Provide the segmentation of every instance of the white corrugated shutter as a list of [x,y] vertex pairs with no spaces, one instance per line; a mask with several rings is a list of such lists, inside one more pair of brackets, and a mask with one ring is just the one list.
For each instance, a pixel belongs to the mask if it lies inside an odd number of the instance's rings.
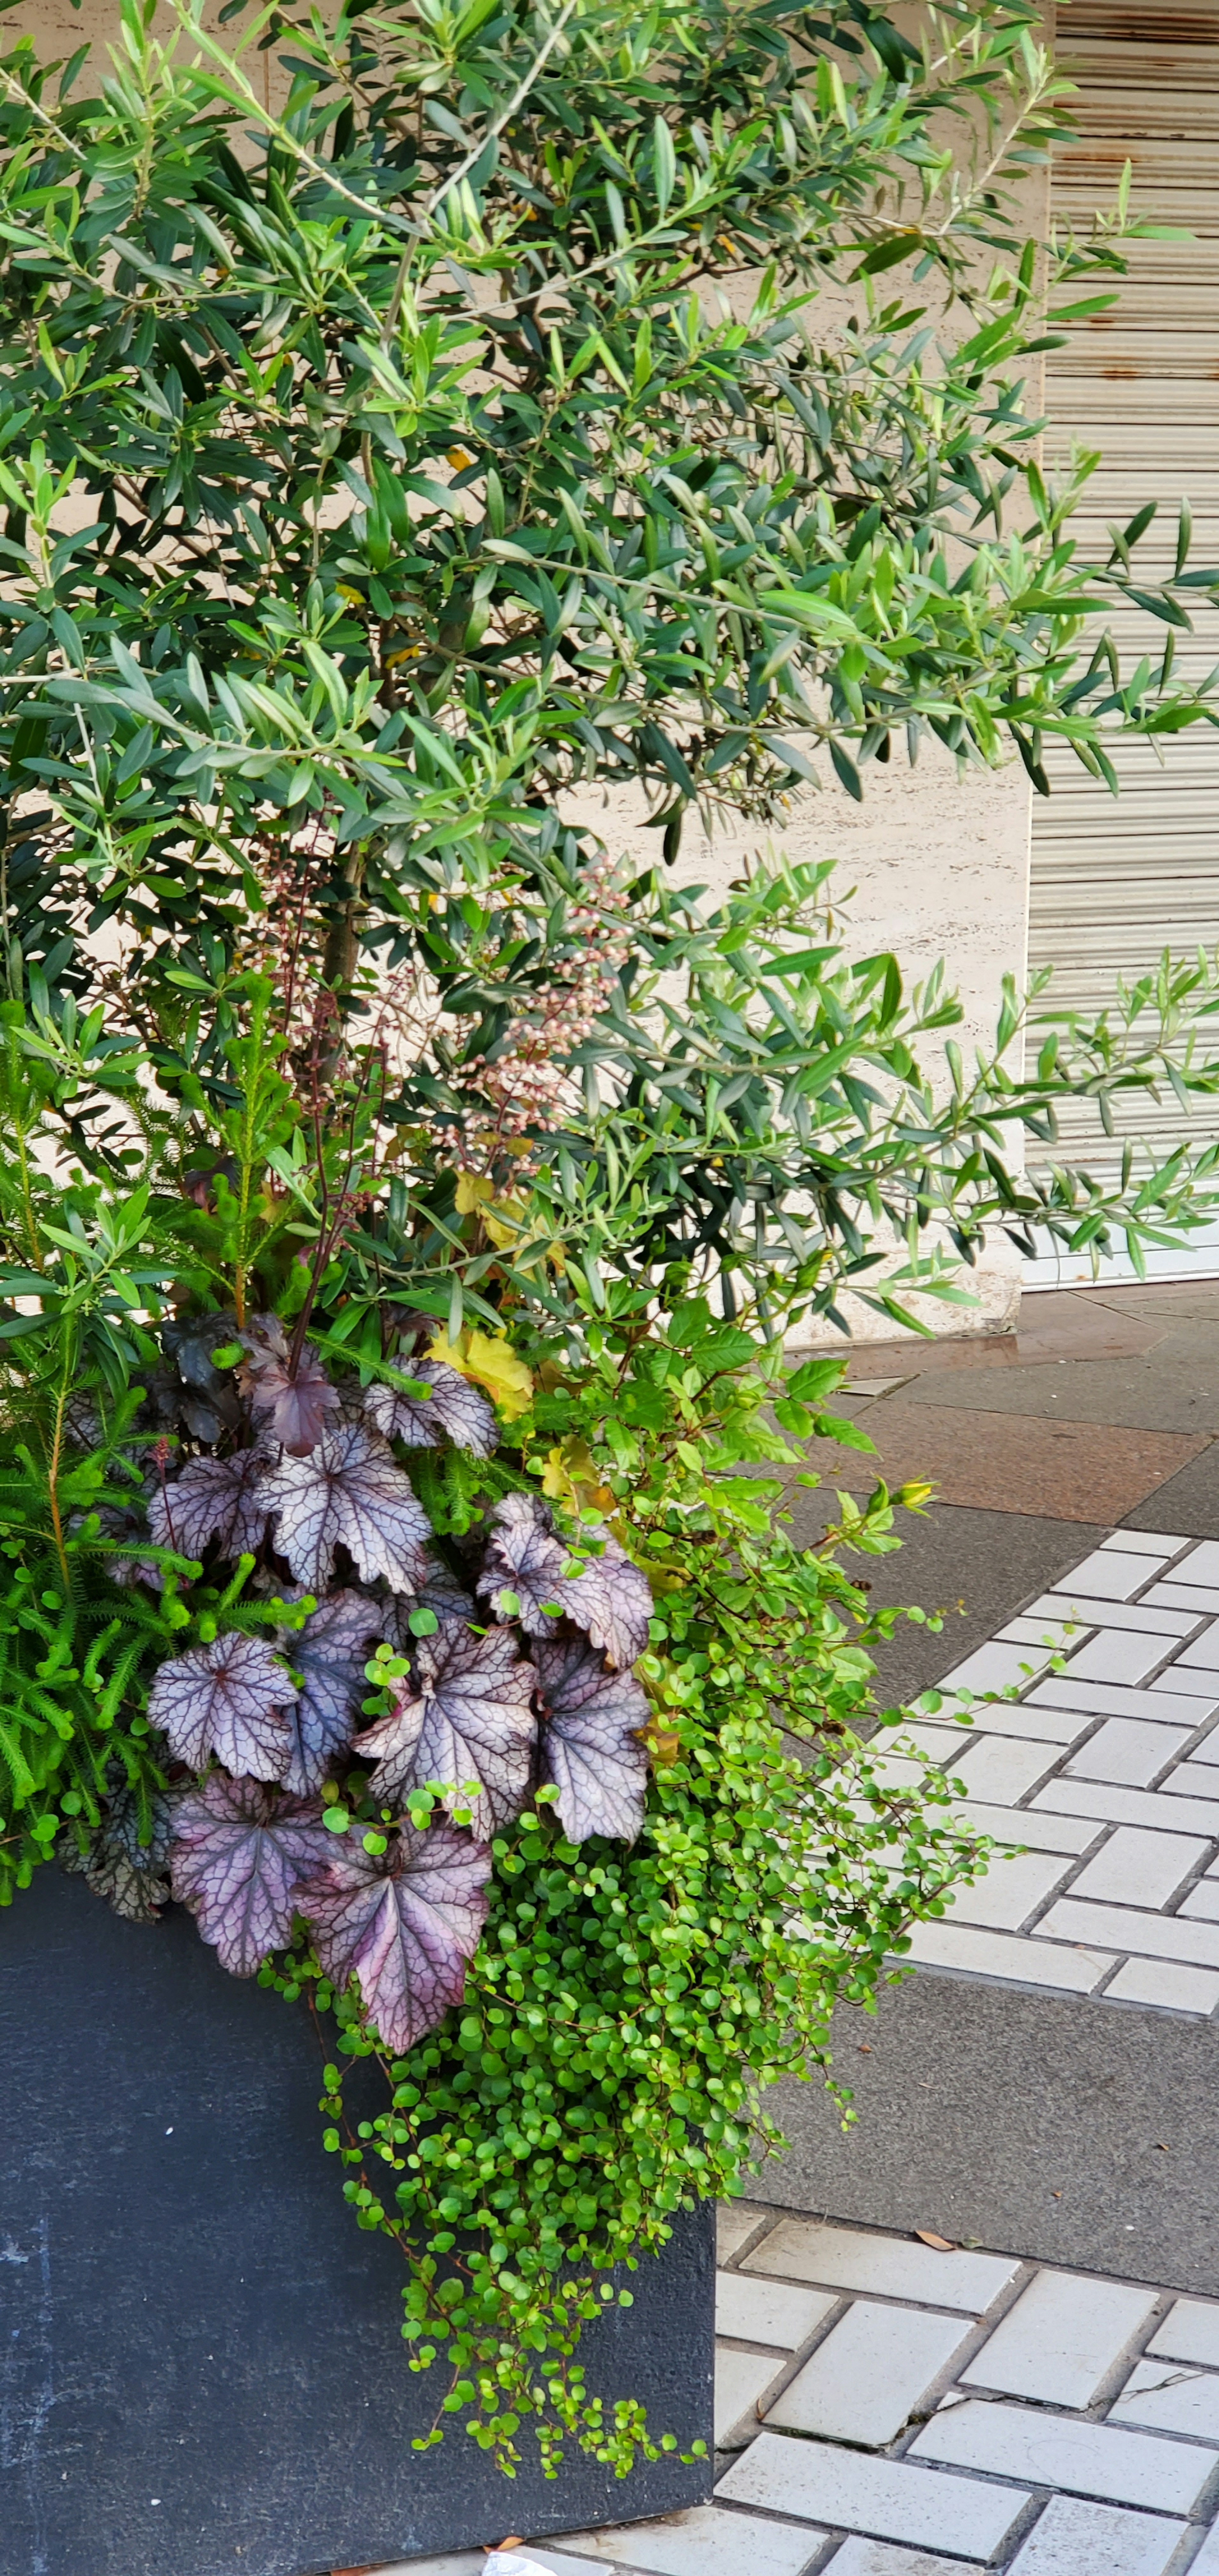
[[[1195,520],[1194,565],[1219,565],[1219,0],[1186,9],[1074,0],[1058,19],[1058,59],[1079,86],[1074,112],[1079,138],[1056,155],[1051,191],[1056,220],[1085,234],[1095,208],[1112,204],[1126,159],[1133,165],[1132,204],[1158,221],[1189,228],[1191,242],[1130,244],[1128,275],[1112,313],[1081,327],[1046,362],[1047,461],[1052,465],[1074,441],[1103,455],[1078,532],[1085,546],[1105,545],[1107,524],[1124,525],[1144,501],[1157,499],[1161,512],[1135,560],[1158,572],[1171,570],[1179,498],[1188,495]],[[1219,941],[1219,732],[1199,727],[1166,746],[1162,764],[1149,747],[1129,745],[1119,757],[1122,794],[1116,801],[1069,757],[1053,759],[1051,800],[1034,799],[1030,915],[1030,966],[1053,965],[1052,999],[1095,1012],[1112,995],[1116,977],[1134,978],[1169,944],[1177,953]],[[1219,1133],[1219,1101],[1187,1119],[1170,1093],[1159,1107],[1142,1101],[1123,1123],[1162,1150],[1188,1130],[1209,1140]],[[1195,615],[1195,635],[1178,637],[1176,670],[1201,675],[1219,663],[1219,614],[1206,608]],[[1090,1111],[1062,1117],[1063,1146],[1094,1170],[1113,1167]],[[1218,1229],[1188,1254],[1153,1254],[1149,1266],[1166,1275],[1219,1274]],[[1166,628],[1133,611],[1113,621],[1124,653],[1162,655]],[[1039,1263],[1030,1268],[1029,1285],[1077,1274]]]

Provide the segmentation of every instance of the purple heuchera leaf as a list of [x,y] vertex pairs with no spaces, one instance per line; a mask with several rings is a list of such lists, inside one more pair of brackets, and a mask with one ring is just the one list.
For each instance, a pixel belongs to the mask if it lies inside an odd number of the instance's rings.
[[474,1831],[484,1837],[519,1814],[529,1786],[536,1729],[531,1705],[536,1676],[531,1665],[519,1659],[513,1634],[503,1628],[481,1635],[458,1623],[446,1623],[435,1635],[415,1641],[415,1687],[404,1691],[389,1714],[355,1739],[354,1750],[377,1763],[370,1785],[373,1798],[391,1804],[412,1785],[443,1783],[449,1805],[469,1816]]
[[262,1483],[262,1497],[277,1524],[276,1544],[298,1581],[319,1598],[330,1586],[337,1544],[346,1545],[364,1581],[382,1575],[393,1589],[413,1593],[424,1569],[431,1528],[406,1475],[398,1466],[387,1443],[375,1433],[355,1424],[324,1434],[308,1458],[285,1457]]
[[253,1976],[268,1952],[283,1945],[290,1937],[297,1889],[325,1865],[331,1838],[321,1823],[320,1801],[281,1796],[250,1778],[230,1780],[216,1774],[179,1800],[173,1831],[172,1878],[174,1896],[196,1914],[203,1938],[217,1948],[222,1964],[236,1976]]
[[238,1382],[250,1399],[254,1419],[264,1424],[292,1457],[306,1457],[316,1446],[328,1424],[341,1410],[340,1398],[317,1357],[306,1344],[300,1355],[294,1376],[290,1374],[290,1347],[279,1319],[273,1315],[256,1316],[238,1336],[247,1354]]
[[428,1396],[410,1396],[384,1382],[369,1388],[364,1405],[365,1416],[387,1437],[397,1437],[410,1447],[437,1446],[446,1435],[454,1445],[484,1459],[494,1453],[499,1436],[495,1412],[487,1397],[449,1364],[423,1358],[416,1364],[400,1362],[403,1372],[431,1389]]
[[128,1787],[114,1791],[101,1823],[90,1839],[88,1850],[82,1854],[71,1833],[64,1833],[56,1847],[64,1869],[83,1876],[92,1892],[105,1900],[124,1919],[142,1924],[156,1923],[171,1894],[168,1874],[172,1810],[177,1801],[158,1794],[151,1800],[151,1839],[145,1844],[140,1842],[140,1802]]
[[200,1560],[213,1539],[224,1559],[257,1552],[265,1531],[268,1510],[258,1490],[258,1478],[267,1472],[267,1454],[254,1447],[225,1459],[200,1457],[189,1461],[178,1477],[152,1493],[148,1508],[149,1533],[157,1545]]
[[557,1612],[565,1614],[618,1669],[631,1666],[648,1642],[652,1600],[646,1578],[611,1535],[598,1539],[599,1553],[582,1556],[582,1571],[570,1576],[565,1569],[573,1562],[572,1549],[557,1535],[547,1506],[533,1494],[510,1494],[496,1505],[478,1590],[495,1604],[504,1589],[517,1596],[521,1624],[532,1637],[553,1634]]
[[614,1672],[582,1636],[570,1634],[538,1641],[534,1651],[544,1723],[541,1738],[543,1774],[559,1788],[558,1814],[568,1840],[577,1844],[594,1833],[634,1841],[642,1825],[648,1765],[646,1753],[635,1731],[647,1725],[650,1712],[645,1693],[630,1673]]
[[283,1650],[300,1677],[299,1696],[287,1713],[292,1742],[291,1754],[282,1775],[285,1787],[299,1795],[318,1790],[330,1772],[333,1754],[351,1743],[353,1715],[368,1689],[364,1671],[372,1641],[386,1632],[385,1612],[374,1602],[351,1590],[341,1590],[322,1602],[299,1631],[285,1638]]
[[391,1595],[382,1610],[383,1626],[381,1632],[396,1652],[408,1655],[415,1654],[418,1640],[409,1623],[411,1614],[422,1607],[432,1610],[439,1624],[455,1621],[465,1624],[473,1620],[476,1614],[474,1600],[440,1556],[430,1556],[416,1591],[411,1596]]
[[359,1833],[350,1833],[331,1854],[325,1870],[297,1892],[297,1906],[311,1926],[318,1957],[326,1974],[341,1983],[355,1973],[366,2012],[390,2051],[403,2055],[463,1997],[466,1963],[475,1951],[487,1912],[491,1854],[485,1846],[443,1822],[422,1830],[406,1826],[392,1836],[384,1855],[366,1854]]
[[295,1685],[268,1643],[263,1639],[230,1632],[161,1665],[149,1694],[148,1713],[151,1722],[164,1731],[174,1756],[200,1771],[212,1753],[234,1774],[249,1774],[261,1781],[279,1780],[289,1756],[291,1740],[285,1709],[295,1696]]

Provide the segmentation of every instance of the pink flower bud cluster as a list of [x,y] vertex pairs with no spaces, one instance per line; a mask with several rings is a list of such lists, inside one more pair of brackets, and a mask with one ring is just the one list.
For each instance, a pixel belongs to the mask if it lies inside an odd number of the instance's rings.
[[632,945],[624,920],[629,897],[617,880],[616,863],[605,852],[589,865],[581,895],[568,908],[566,928],[569,948],[551,963],[548,981],[539,988],[528,1008],[509,1021],[492,1057],[482,1054],[467,1060],[485,1098],[494,1105],[496,1124],[493,1136],[479,1141],[493,1150],[516,1144],[534,1127],[545,1128],[573,1110],[578,1092],[570,1059],[591,1034],[607,1003]]

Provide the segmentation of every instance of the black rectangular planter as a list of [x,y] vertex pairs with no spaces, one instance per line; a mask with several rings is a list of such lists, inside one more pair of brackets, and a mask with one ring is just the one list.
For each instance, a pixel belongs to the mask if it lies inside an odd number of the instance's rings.
[[[308,2576],[324,2570],[622,2520],[705,2500],[711,2461],[684,2467],[670,2454],[621,2482],[571,2446],[559,2481],[542,2481],[529,2434],[516,2483],[507,2483],[455,2424],[437,2451],[412,2453],[446,2383],[409,2373],[400,2332],[400,2263],[386,2239],[358,2232],[320,2138],[318,2044],[304,2011],[225,1974],[176,1908],[158,1929],[126,1925],[82,1885],[49,1866],[0,1918],[0,2062],[4,2110],[0,2174],[0,2563],[6,2576]],[[590,2326],[583,2348],[592,2391],[643,2399],[655,2431],[711,2442],[713,2249],[711,2209],[679,2223],[670,2248],[630,2278],[635,2302]]]

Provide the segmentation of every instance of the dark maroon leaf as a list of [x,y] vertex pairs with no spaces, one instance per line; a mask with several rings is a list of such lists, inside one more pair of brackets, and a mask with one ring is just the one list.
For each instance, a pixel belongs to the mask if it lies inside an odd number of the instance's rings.
[[291,1368],[290,1347],[279,1319],[272,1315],[257,1316],[239,1336],[247,1355],[238,1381],[250,1400],[255,1420],[264,1423],[272,1435],[293,1457],[305,1457],[315,1448],[328,1424],[341,1410],[340,1398],[314,1352],[305,1345],[293,1373]]
[[326,1865],[331,1838],[322,1824],[319,1800],[280,1796],[249,1777],[230,1780],[217,1773],[179,1800],[173,1829],[172,1878],[174,1897],[195,1912],[203,1938],[217,1948],[222,1964],[237,1976],[253,1976],[268,1952],[286,1943],[291,1931],[297,1888]]
[[327,1975],[340,1982],[356,1974],[366,2012],[390,2051],[402,2055],[438,2023],[464,1992],[465,1964],[475,1952],[487,1911],[491,1855],[487,1847],[443,1822],[421,1830],[406,1826],[392,1836],[384,1855],[368,1855],[357,1830],[344,1838],[319,1876],[297,1891],[298,1908],[310,1923],[319,1960]]
[[268,1471],[267,1453],[253,1447],[227,1458],[196,1458],[189,1461],[177,1477],[152,1493],[148,1509],[149,1532],[157,1545],[200,1560],[213,1539],[226,1559],[257,1552],[265,1531],[268,1509],[258,1489],[258,1479]]
[[105,1900],[123,1919],[144,1924],[156,1922],[171,1893],[168,1871],[173,1801],[160,1794],[151,1798],[151,1838],[147,1844],[140,1842],[140,1805],[134,1793],[126,1787],[114,1791],[102,1822],[90,1839],[88,1850],[82,1854],[70,1831],[62,1835],[56,1848],[64,1869],[83,1876],[92,1892]]
[[300,1795],[319,1789],[329,1774],[333,1755],[351,1743],[353,1717],[368,1690],[365,1669],[372,1641],[385,1633],[385,1613],[377,1604],[352,1590],[342,1590],[325,1599],[298,1631],[285,1638],[283,1651],[300,1677],[299,1697],[287,1713],[292,1741],[292,1753],[282,1775],[285,1787]]
[[365,1415],[386,1437],[398,1437],[408,1446],[438,1446],[445,1436],[456,1446],[483,1458],[493,1455],[499,1436],[495,1412],[486,1396],[448,1364],[422,1358],[416,1365],[403,1361],[403,1372],[431,1390],[427,1396],[410,1396],[386,1383],[371,1386],[365,1399]]
[[413,1592],[423,1574],[431,1528],[407,1478],[382,1437],[357,1424],[324,1433],[310,1457],[285,1457],[263,1482],[262,1497],[277,1524],[276,1544],[300,1582],[319,1597],[329,1588],[338,1543],[346,1545],[364,1581],[381,1575],[396,1591]]
[[474,1831],[484,1837],[519,1813],[529,1786],[535,1729],[531,1703],[536,1677],[532,1666],[518,1658],[515,1637],[504,1628],[481,1635],[458,1623],[447,1623],[434,1635],[415,1641],[415,1687],[406,1684],[391,1713],[355,1739],[354,1750],[377,1763],[370,1785],[373,1797],[385,1805],[397,1801],[411,1785],[442,1783],[449,1806],[468,1814]]
[[295,1696],[295,1685],[266,1640],[230,1632],[161,1665],[149,1695],[148,1712],[151,1723],[164,1730],[173,1754],[199,1771],[213,1752],[229,1771],[269,1782],[280,1779],[290,1754],[291,1740],[285,1709]]
[[597,1551],[584,1539],[579,1548],[580,1572],[568,1574],[574,1552],[556,1532],[547,1506],[534,1494],[510,1494],[496,1505],[478,1590],[497,1607],[503,1591],[515,1596],[521,1624],[531,1636],[553,1635],[556,1615],[565,1614],[619,1669],[630,1666],[647,1645],[652,1602],[646,1579],[611,1535],[598,1535]]
[[538,1641],[534,1651],[544,1723],[541,1738],[543,1774],[559,1788],[558,1814],[568,1840],[578,1843],[595,1833],[634,1841],[642,1825],[648,1759],[635,1731],[647,1725],[650,1712],[645,1693],[630,1673],[609,1671],[602,1656],[579,1634]]

